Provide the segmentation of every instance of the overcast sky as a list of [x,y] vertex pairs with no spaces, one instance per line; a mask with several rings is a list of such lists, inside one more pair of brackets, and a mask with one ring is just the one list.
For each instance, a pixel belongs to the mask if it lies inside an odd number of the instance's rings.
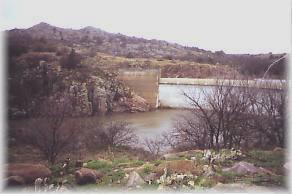
[[228,53],[262,53],[271,52],[275,53],[290,52],[290,37],[291,33],[290,28],[290,0],[73,0],[0,0],[1,22],[1,30],[16,28],[28,28],[40,22],[46,22],[54,26],[78,29],[87,26],[92,26],[97,27],[106,31],[151,39],[153,38],[201,48],[214,51],[219,50],[223,50]]

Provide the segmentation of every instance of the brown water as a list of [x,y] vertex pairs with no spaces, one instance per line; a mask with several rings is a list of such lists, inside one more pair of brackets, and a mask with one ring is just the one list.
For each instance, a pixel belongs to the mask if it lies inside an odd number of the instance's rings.
[[152,111],[148,112],[130,113],[116,113],[99,117],[99,118],[102,122],[119,121],[125,121],[130,123],[133,128],[134,128],[136,133],[139,137],[140,139],[149,138],[154,138],[162,134],[163,132],[172,130],[174,122],[175,122],[180,115],[186,112],[187,112],[187,110],[179,109],[159,109]]
[[[147,112],[129,113],[116,113],[108,114],[101,116],[101,115],[90,117],[69,118],[64,121],[64,123],[70,123],[77,126],[81,126],[85,125],[85,127],[87,122],[90,126],[98,125],[99,122],[105,123],[113,121],[121,121],[128,122],[134,130],[139,139],[142,140],[145,138],[154,138],[160,135],[166,131],[171,131],[175,122],[180,115],[187,112],[187,110],[181,109],[157,109],[152,111]],[[9,128],[14,129],[22,129],[26,130],[32,127],[34,122],[33,119],[23,119],[19,120],[13,120],[9,121]],[[81,132],[83,128],[81,127]]]

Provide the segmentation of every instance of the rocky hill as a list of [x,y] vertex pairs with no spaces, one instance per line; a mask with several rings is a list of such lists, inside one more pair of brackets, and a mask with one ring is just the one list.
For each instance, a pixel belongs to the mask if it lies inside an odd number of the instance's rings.
[[[99,52],[115,56],[122,56],[128,58],[153,58],[163,60],[176,60],[193,62],[216,65],[228,65],[232,66],[242,73],[249,75],[262,76],[268,65],[284,55],[286,53],[276,54],[271,53],[254,55],[246,54],[226,54],[222,51],[211,52],[195,47],[187,47],[177,44],[169,43],[165,41],[157,40],[148,40],[143,38],[131,37],[120,34],[113,34],[94,27],[86,27],[78,30],[72,29],[67,29],[56,27],[45,23],[41,23],[27,29],[18,29],[10,30],[8,34],[10,39],[17,39],[21,36],[31,40],[35,40],[53,42],[57,44],[62,44],[70,47],[77,46],[88,49],[92,52]],[[279,65],[273,69],[271,69],[271,75],[275,77],[283,77],[284,72],[284,61],[281,61]]]
[[[86,27],[78,30],[59,28],[45,23],[41,23],[27,29],[15,29],[7,31],[8,49],[8,61],[9,107],[20,115],[24,112],[33,114],[35,108],[48,99],[64,94],[68,94],[73,104],[71,113],[75,116],[90,115],[100,112],[147,111],[149,107],[146,101],[138,96],[125,85],[116,79],[116,71],[121,68],[160,68],[163,77],[218,78],[261,78],[268,67],[273,62],[286,54],[276,54],[240,55],[226,54],[222,51],[213,52],[193,47],[188,47],[159,40],[150,40],[111,33],[92,27]],[[280,60],[278,64],[270,70],[269,78],[285,78],[285,60]]]

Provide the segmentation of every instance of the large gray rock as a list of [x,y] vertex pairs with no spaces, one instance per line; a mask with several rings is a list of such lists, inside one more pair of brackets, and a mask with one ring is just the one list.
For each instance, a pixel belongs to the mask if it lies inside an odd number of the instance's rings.
[[127,187],[132,187],[132,188],[141,186],[141,185],[145,184],[145,182],[141,177],[136,171],[134,171],[130,173],[128,182],[127,183]]
[[40,178],[50,177],[51,175],[51,171],[45,166],[41,164],[32,164],[18,163],[16,164],[9,164],[7,170],[7,177],[15,176],[19,176],[20,177],[24,180],[25,184],[30,184],[34,183],[35,179]]
[[287,162],[283,165],[286,170],[289,170],[289,162],[288,164]]
[[81,185],[91,183],[97,183],[95,182],[103,177],[103,173],[99,171],[91,169],[85,168],[81,168],[75,172],[75,179],[77,184]]
[[239,161],[241,162],[235,163],[232,167],[228,168],[221,169],[225,172],[230,172],[242,174],[248,174],[265,173],[269,173],[271,172],[262,168],[259,168],[250,163],[243,161]]

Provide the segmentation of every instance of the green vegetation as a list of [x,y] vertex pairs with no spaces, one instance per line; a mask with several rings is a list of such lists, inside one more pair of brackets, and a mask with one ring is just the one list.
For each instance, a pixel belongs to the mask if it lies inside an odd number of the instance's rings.
[[144,161],[138,160],[130,160],[130,161],[122,163],[123,162],[119,163],[115,163],[117,164],[114,166],[128,168],[132,167],[136,167],[140,166],[144,164]]
[[106,161],[91,160],[87,162],[85,166],[84,164],[84,167],[88,168],[102,171],[103,173],[107,173],[111,172],[111,171],[113,167],[113,166],[110,162]]
[[247,156],[245,160],[254,164],[256,165],[254,166],[258,166],[272,170],[273,172],[277,174],[282,173],[281,171],[283,164],[284,166],[285,158],[285,153],[282,151],[270,151],[256,150],[252,150],[247,153]]
[[125,176],[125,172],[124,171],[120,169],[115,169],[117,170],[113,170],[109,172],[104,176],[100,182],[101,185],[115,184],[119,184],[124,177]]
[[154,166],[158,166],[164,162],[161,160],[153,160],[155,161],[150,162],[154,164]]
[[[243,153],[244,155],[238,160],[228,159],[222,163],[217,164],[215,175],[208,177],[200,170],[207,162],[203,162],[201,152],[194,152],[190,151],[175,153],[173,155],[181,156],[177,158],[184,158],[180,161],[189,160],[191,155],[196,156],[195,168],[198,169],[193,178],[188,178],[182,181],[175,181],[174,185],[178,188],[184,191],[203,188],[209,188],[214,186],[218,183],[228,184],[235,183],[261,186],[268,187],[272,187],[286,188],[285,182],[286,178],[284,173],[283,166],[285,153],[284,150],[276,151],[250,150]],[[138,160],[134,153],[120,154],[126,151],[118,148],[117,153],[114,153],[115,157],[110,160],[110,157],[105,152],[98,157],[102,158],[106,158],[108,159],[90,160],[84,163],[84,167],[98,170],[104,173],[103,178],[96,184],[89,184],[81,186],[77,186],[75,182],[74,173],[76,169],[72,160],[63,178],[65,185],[75,190],[92,190],[109,189],[118,190],[124,187],[127,183],[127,178],[132,171],[135,171],[143,178],[152,173],[161,173],[157,178],[163,174],[163,163],[168,162],[176,163],[179,160],[151,160],[147,161]],[[259,167],[264,167],[277,175],[269,174],[241,174],[230,172],[225,172],[221,170],[227,166],[227,163],[233,164],[240,161],[244,161],[256,164]],[[60,173],[62,170],[60,163],[49,167],[52,172],[52,178],[49,183],[55,183],[60,181],[61,179]],[[151,185],[145,184],[139,189],[148,190],[156,190],[159,184],[155,181]],[[231,154],[230,150],[221,150],[218,152],[212,151],[213,155],[220,153],[227,156]],[[175,168],[181,170],[186,167],[183,165],[175,165]],[[188,181],[194,181],[194,186],[189,186]],[[168,172],[168,176],[173,174]]]
[[115,158],[112,160],[113,167],[114,165],[115,167],[122,163],[129,163],[130,161],[131,160],[127,157],[125,156],[121,156],[123,157]]
[[201,187],[211,187],[215,185],[214,179],[213,181],[211,178],[210,178],[203,176],[199,176],[195,181],[195,185]]
[[240,174],[232,172],[225,172],[222,171],[218,172],[219,175],[223,177],[225,183],[234,183],[241,180],[244,176],[243,174]]
[[145,164],[143,169],[143,173],[146,174],[150,174],[153,170],[153,166],[148,164]]

